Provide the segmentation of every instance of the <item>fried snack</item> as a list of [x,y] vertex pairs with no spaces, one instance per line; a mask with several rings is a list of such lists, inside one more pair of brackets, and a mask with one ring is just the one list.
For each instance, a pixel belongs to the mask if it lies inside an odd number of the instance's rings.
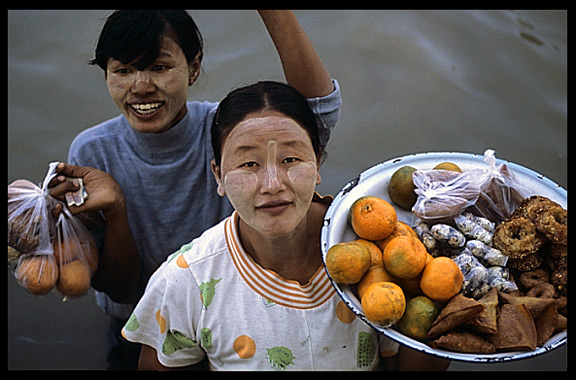
[[549,283],[542,283],[535,286],[529,290],[526,294],[526,296],[530,297],[545,298],[555,298],[556,296],[555,286]]
[[479,336],[465,331],[450,331],[431,342],[431,346],[434,348],[446,348],[453,351],[468,353],[475,353],[490,354],[496,351],[495,346],[491,343]]
[[558,317],[559,315],[556,307],[556,303],[553,303],[545,309],[539,317],[534,320],[535,325],[537,333],[537,346],[543,346],[546,341],[550,338],[556,329],[558,322]]
[[498,292],[499,298],[505,304],[517,305],[524,304],[530,312],[533,318],[537,318],[549,305],[556,302],[554,298],[542,298],[523,296],[516,296],[506,293],[502,292]]
[[484,310],[471,318],[465,323],[475,328],[479,332],[489,334],[493,334],[497,333],[498,302],[498,292],[496,288],[492,288],[488,293],[477,301],[483,305],[484,305]]
[[521,217],[529,219],[534,222],[539,215],[539,214],[551,207],[558,206],[560,205],[546,197],[538,195],[534,195],[530,197],[523,200],[518,207],[511,216],[511,220],[513,218]]
[[438,316],[427,333],[428,337],[434,337],[451,330],[467,321],[471,318],[484,310],[484,305],[473,299],[466,297],[460,293],[451,299]]
[[498,323],[498,333],[488,337],[497,350],[534,350],[537,345],[537,333],[534,321],[527,307],[523,304],[514,305],[508,304],[504,304],[501,308]]
[[522,272],[532,271],[540,267],[543,262],[545,257],[541,251],[538,251],[527,255],[519,259],[509,259],[507,263],[508,267],[516,269]]
[[494,247],[498,249],[507,256],[512,260],[520,260],[531,254],[536,253],[542,246],[545,240],[538,232],[532,222],[528,218],[518,217],[519,218],[508,219],[496,227],[493,238]]
[[522,273],[519,277],[519,281],[521,285],[525,287],[526,289],[530,289],[542,283],[547,283],[550,281],[550,277],[548,273],[545,269],[540,268],[532,271]]
[[551,207],[540,213],[534,221],[537,230],[545,235],[547,239],[556,244],[567,245],[567,211],[558,205]]

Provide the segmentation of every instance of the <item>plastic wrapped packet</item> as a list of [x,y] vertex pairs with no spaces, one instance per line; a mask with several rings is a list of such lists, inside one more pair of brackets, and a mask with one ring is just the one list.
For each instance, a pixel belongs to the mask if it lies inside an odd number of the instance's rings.
[[531,192],[522,183],[518,181],[514,175],[505,164],[496,165],[496,159],[494,150],[489,149],[484,152],[483,161],[489,164],[489,169],[485,170],[479,180],[481,191],[477,200],[472,209],[474,213],[485,217],[492,221],[499,222],[503,221],[510,217],[515,210],[519,206],[523,199],[529,196]]
[[479,240],[470,240],[466,242],[466,248],[483,263],[488,266],[505,266],[508,260],[508,256],[504,255],[502,252],[485,244]]
[[472,170],[461,173],[457,172],[442,170],[417,170],[412,175],[415,188],[415,192],[418,196],[417,200],[412,209],[412,212],[424,221],[439,221],[446,218],[450,218],[461,213],[465,209],[474,204],[477,200],[481,191],[478,180],[480,173],[478,170]]
[[494,228],[494,224],[485,218],[477,217],[470,213],[465,212],[465,213],[458,215],[454,218],[454,222],[458,228],[466,237],[480,241],[488,245],[492,245],[492,240]]

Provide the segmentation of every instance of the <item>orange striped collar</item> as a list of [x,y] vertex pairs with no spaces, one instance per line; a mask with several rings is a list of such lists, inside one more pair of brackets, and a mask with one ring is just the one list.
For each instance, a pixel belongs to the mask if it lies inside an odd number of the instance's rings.
[[225,221],[225,229],[226,239],[232,259],[236,268],[248,286],[257,293],[266,299],[280,305],[297,309],[310,309],[321,305],[333,296],[335,292],[322,265],[318,269],[306,285],[301,285],[296,281],[285,279],[274,271],[263,268],[252,259],[245,251],[240,242],[237,225],[238,217],[236,211]]

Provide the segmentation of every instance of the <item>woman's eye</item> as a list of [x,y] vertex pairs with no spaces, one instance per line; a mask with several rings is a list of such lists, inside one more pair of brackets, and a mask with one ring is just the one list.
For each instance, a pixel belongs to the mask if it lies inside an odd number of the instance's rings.
[[168,69],[168,66],[164,65],[155,65],[152,67],[152,71],[160,71]]
[[130,71],[126,68],[121,68],[116,70],[115,69],[114,73],[119,74],[126,74]]
[[252,168],[257,166],[258,164],[255,162],[247,162],[243,164],[242,163],[241,167],[245,167]]
[[284,163],[293,163],[299,161],[299,159],[295,157],[288,157],[283,160]]

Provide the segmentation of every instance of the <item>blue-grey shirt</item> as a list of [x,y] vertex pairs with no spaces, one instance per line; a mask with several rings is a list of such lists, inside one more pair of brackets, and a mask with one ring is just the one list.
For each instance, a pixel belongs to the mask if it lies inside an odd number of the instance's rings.
[[[170,254],[231,214],[233,209],[228,199],[217,194],[217,185],[210,168],[210,162],[213,157],[210,133],[210,128],[218,103],[208,102],[187,102],[188,111],[183,119],[169,130],[160,134],[142,133],[134,130],[123,115],[114,118],[81,132],[71,144],[68,159],[69,163],[96,168],[112,175],[124,191],[129,224],[137,246],[143,267],[143,276],[147,279],[166,258]],[[308,99],[319,125],[321,144],[324,148],[338,119],[342,102],[338,82],[333,80],[335,90],[328,96]],[[132,305],[114,303],[104,293],[96,292],[97,303],[105,312],[119,318],[127,318],[133,309]]]

